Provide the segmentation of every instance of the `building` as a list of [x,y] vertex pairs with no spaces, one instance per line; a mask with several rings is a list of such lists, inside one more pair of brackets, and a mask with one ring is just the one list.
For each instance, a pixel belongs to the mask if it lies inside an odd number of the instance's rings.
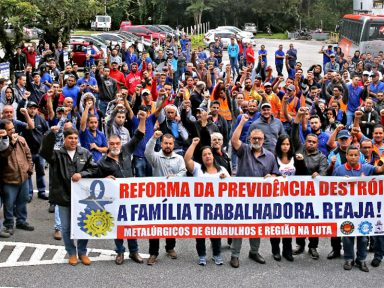
[[367,14],[384,15],[384,0],[353,0],[353,9],[354,13],[359,14],[363,14],[361,13]]

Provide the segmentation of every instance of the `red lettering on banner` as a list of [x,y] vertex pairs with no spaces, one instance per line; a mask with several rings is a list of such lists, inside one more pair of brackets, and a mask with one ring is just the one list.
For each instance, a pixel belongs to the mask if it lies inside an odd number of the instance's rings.
[[120,186],[120,198],[129,198],[128,188],[128,184],[126,183],[121,183]]

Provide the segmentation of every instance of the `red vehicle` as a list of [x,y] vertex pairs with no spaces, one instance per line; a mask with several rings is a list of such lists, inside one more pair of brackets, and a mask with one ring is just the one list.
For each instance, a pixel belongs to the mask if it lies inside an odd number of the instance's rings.
[[124,26],[120,28],[120,31],[124,31],[129,32],[136,35],[140,37],[144,37],[144,39],[148,40],[155,39],[159,39],[161,42],[165,40],[166,38],[166,34],[164,33],[153,32],[143,26]]
[[[78,41],[80,42],[71,42],[68,46],[70,50],[73,54],[72,55],[73,62],[75,62],[80,67],[85,67],[86,57],[87,53],[90,54],[90,47],[89,42],[84,42]],[[96,63],[101,60],[104,60],[104,53],[101,49],[97,48],[94,44],[93,48],[96,52],[95,56],[94,57]]]
[[133,23],[129,20],[127,21],[121,21],[120,25],[120,29],[126,26],[131,26],[132,24]]

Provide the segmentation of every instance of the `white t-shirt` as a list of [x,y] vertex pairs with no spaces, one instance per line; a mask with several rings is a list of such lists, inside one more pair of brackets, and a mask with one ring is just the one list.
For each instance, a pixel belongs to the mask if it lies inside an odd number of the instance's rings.
[[201,164],[194,162],[194,168],[193,173],[192,173],[194,177],[205,177],[220,178],[220,175],[224,173],[227,176],[225,177],[230,177],[230,176],[227,170],[222,166],[220,166],[221,170],[217,173],[213,174],[210,174],[201,170]]
[[296,169],[294,165],[294,159],[293,156],[288,164],[286,164],[282,163],[280,159],[278,157],[277,160],[279,167],[279,171],[280,171],[282,175],[289,176],[295,175],[296,171]]
[[72,161],[76,152],[76,150],[69,151],[67,150],[68,155],[69,155],[71,159]]

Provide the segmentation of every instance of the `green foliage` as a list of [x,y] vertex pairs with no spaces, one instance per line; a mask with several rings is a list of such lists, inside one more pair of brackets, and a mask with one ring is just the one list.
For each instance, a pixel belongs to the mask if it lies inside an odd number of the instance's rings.
[[[4,59],[7,60],[11,59],[16,46],[18,46],[23,39],[23,27],[24,25],[32,23],[35,17],[39,11],[38,7],[27,1],[9,0],[1,0],[0,3],[0,45],[4,50],[5,54]],[[8,23],[12,24],[14,30],[7,34],[6,27],[7,22]]]
[[204,47],[204,41],[203,43],[204,35],[194,35],[191,37],[191,41],[192,47],[193,49],[197,49],[200,46]]
[[255,38],[260,39],[260,38],[271,39],[288,39],[288,34],[286,33],[274,33],[271,35],[269,35],[265,33],[257,33],[255,37]]

